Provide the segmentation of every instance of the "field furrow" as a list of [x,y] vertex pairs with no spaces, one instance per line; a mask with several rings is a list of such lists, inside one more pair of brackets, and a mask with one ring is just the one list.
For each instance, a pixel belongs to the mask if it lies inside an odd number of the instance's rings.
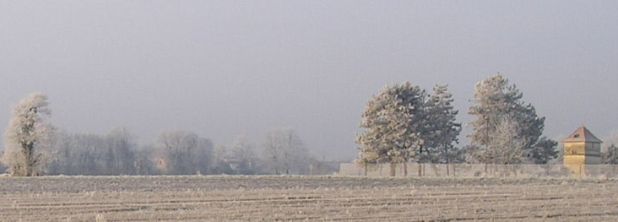
[[0,178],[0,221],[92,221],[96,219],[108,221],[591,221],[618,221],[618,181],[609,180],[599,181],[586,180],[500,179],[432,179],[321,177],[194,177],[53,177],[31,178]]

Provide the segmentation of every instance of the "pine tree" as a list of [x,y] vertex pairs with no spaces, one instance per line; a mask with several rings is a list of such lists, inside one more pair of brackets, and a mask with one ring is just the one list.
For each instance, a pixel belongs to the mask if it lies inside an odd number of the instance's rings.
[[[426,141],[426,146],[429,150],[426,153],[426,158],[432,162],[446,163],[447,164],[451,163],[451,159],[457,155],[457,150],[455,150],[454,144],[458,142],[458,137],[461,131],[461,124],[456,122],[456,117],[458,112],[453,105],[454,100],[446,85],[436,85],[426,105],[427,121],[426,129],[427,128],[425,143]],[[447,174],[449,174],[448,167],[447,165]]]
[[530,149],[528,155],[528,159],[532,161],[533,163],[538,164],[547,164],[549,161],[558,157],[559,150],[557,148],[558,142],[552,140],[545,137],[541,137],[538,141],[534,147],[534,149]]
[[615,144],[611,144],[603,154],[603,163],[606,164],[618,164],[618,148]]
[[524,142],[524,153],[534,152],[535,146],[543,132],[545,118],[537,116],[535,108],[531,104],[527,104],[522,101],[523,94],[519,91],[515,85],[510,85],[508,80],[501,75],[496,75],[480,82],[476,86],[474,99],[475,103],[468,112],[477,118],[470,123],[474,130],[470,137],[473,145],[478,146],[477,155],[484,163],[493,163],[496,156],[491,154],[490,145],[496,143],[490,134],[496,131],[501,122],[507,119],[516,123],[518,132],[515,135],[519,140]]
[[402,84],[398,84],[384,89],[368,103],[361,122],[361,126],[364,130],[358,137],[357,142],[359,145],[359,163],[366,164],[380,162],[387,162],[391,163],[391,176],[395,175],[395,165],[399,163],[404,163],[404,176],[407,175],[407,168],[405,165],[410,159],[420,158],[419,154],[423,152],[424,141],[423,140],[426,122],[425,117],[425,105],[427,98],[426,92],[419,87],[407,82]]
[[427,104],[428,121],[427,143],[429,143],[427,146],[437,150],[433,155],[433,162],[449,163],[449,157],[453,155],[454,143],[458,143],[458,137],[461,130],[461,124],[455,121],[458,112],[453,105],[454,100],[446,85],[438,85],[434,87],[433,92]]

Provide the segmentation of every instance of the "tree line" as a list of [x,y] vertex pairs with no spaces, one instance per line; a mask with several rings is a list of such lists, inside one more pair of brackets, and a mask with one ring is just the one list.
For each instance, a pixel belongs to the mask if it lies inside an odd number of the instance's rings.
[[[174,175],[209,174],[309,174],[333,171],[333,166],[317,160],[311,156],[298,134],[293,129],[278,129],[270,131],[264,138],[260,146],[252,145],[245,137],[239,137],[228,145],[216,145],[209,139],[188,131],[171,131],[160,134],[156,141],[148,145],[140,145],[127,129],[116,129],[105,135],[70,133],[59,130],[50,124],[49,118],[51,114],[47,96],[40,93],[35,93],[20,101],[14,109],[4,136],[4,146],[1,163],[12,176],[35,176],[44,174],[85,175],[152,175],[157,174]],[[361,119],[361,131],[356,140],[359,152],[356,162],[366,167],[372,164],[390,163],[390,174],[394,176],[396,165],[412,162],[429,163],[540,164],[545,164],[559,157],[558,143],[543,136],[545,118],[538,115],[534,106],[524,101],[522,92],[503,75],[495,75],[477,83],[472,106],[467,111],[475,118],[469,124],[472,128],[469,145],[460,146],[458,141],[463,125],[456,120],[459,112],[453,105],[454,100],[446,85],[437,85],[429,92],[409,82],[388,86],[383,89],[368,102]],[[618,142],[610,142],[602,156],[604,164],[618,164]],[[406,166],[403,174],[408,175]]]
[[[363,113],[360,126],[362,130],[357,139],[359,154],[356,162],[366,167],[372,164],[390,163],[390,174],[394,176],[397,164],[403,164],[404,175],[408,174],[406,164],[411,161],[419,163],[473,163],[496,164],[545,164],[558,157],[558,142],[542,136],[546,117],[538,116],[535,107],[523,100],[523,93],[505,77],[499,74],[476,83],[473,104],[467,112],[475,118],[469,124],[472,128],[469,145],[458,147],[458,138],[462,128],[462,123],[455,120],[459,112],[453,105],[454,100],[446,85],[437,85],[429,92],[409,82],[387,86],[369,100]],[[613,144],[604,155],[604,162],[609,163],[618,162],[616,149]]]
[[13,115],[5,132],[5,145],[1,161],[9,174],[17,176],[58,175],[184,175],[207,174],[240,174],[244,175],[263,174],[304,174],[321,173],[331,171],[330,166],[312,157],[298,134],[292,129],[276,129],[269,132],[260,147],[253,145],[244,137],[238,137],[229,145],[215,145],[211,140],[188,131],[172,131],[161,133],[153,144],[147,145],[138,144],[134,135],[122,128],[113,130],[105,135],[70,133],[59,130],[50,124],[49,119],[51,112],[48,106],[48,98],[44,94],[36,93],[22,99],[13,111]]

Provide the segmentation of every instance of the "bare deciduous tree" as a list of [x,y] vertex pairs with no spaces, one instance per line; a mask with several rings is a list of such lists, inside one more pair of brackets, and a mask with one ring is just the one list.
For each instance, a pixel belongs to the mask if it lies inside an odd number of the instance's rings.
[[[139,162],[137,155],[137,143],[131,133],[127,130],[123,128],[112,130],[108,135],[84,134],[71,134],[64,132],[59,132],[54,134],[54,144],[50,150],[50,163],[48,167],[48,173],[53,174],[80,175],[129,175],[136,174],[140,172],[152,172],[145,169],[149,164],[144,162],[144,156],[140,157]],[[140,171],[137,171],[138,167]]]
[[200,137],[194,133],[181,131],[174,132],[169,132],[161,134],[159,138],[159,145],[160,145],[163,164],[161,170],[168,174],[185,174],[208,173],[212,157],[213,150],[213,146],[210,140]]
[[245,175],[250,174],[254,174],[258,172],[258,160],[254,152],[252,143],[251,145],[247,138],[243,136],[239,136],[233,141],[229,155],[232,167],[236,174],[241,174]]
[[309,171],[309,160],[311,159],[302,141],[295,131],[290,129],[277,129],[269,132],[264,143],[264,155],[265,165],[275,174],[303,174]]

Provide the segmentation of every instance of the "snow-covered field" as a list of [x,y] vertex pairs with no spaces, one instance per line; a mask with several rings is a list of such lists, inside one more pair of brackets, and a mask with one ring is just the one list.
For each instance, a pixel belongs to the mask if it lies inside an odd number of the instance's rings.
[[0,221],[279,221],[431,221],[477,220],[560,221],[618,221],[618,180],[520,179],[409,179],[337,177],[288,177],[260,176],[254,177],[192,176],[188,177],[78,177],[0,178]]

